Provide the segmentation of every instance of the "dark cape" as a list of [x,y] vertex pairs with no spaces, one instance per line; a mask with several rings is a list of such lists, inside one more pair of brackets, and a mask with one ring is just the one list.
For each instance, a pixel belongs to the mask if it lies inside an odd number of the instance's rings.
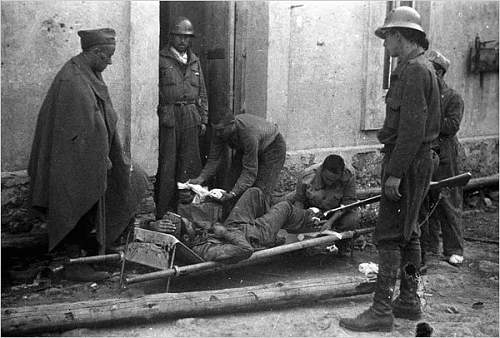
[[28,169],[30,180],[31,206],[47,215],[50,251],[76,226],[82,216],[104,197],[106,217],[106,241],[108,245],[118,238],[128,224],[144,194],[147,186],[147,177],[144,171],[136,165],[132,166],[130,160],[123,150],[116,127],[118,117],[112,106],[107,87],[100,74],[92,71],[85,61],[83,54],[74,57],[65,64],[56,76],[47,94],[39,113]]

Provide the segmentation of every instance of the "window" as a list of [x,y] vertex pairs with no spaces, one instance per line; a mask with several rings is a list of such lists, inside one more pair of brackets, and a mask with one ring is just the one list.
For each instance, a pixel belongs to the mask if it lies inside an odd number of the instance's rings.
[[366,22],[363,47],[363,65],[364,83],[362,88],[361,113],[360,129],[364,131],[378,130],[382,127],[385,116],[385,96],[390,84],[390,79],[391,71],[397,66],[397,60],[389,56],[385,50],[382,40],[374,35],[375,29],[383,24],[385,18],[392,9],[401,6],[409,6],[414,7],[415,1],[392,1],[382,2],[370,1],[365,4]]
[[[391,72],[397,65],[397,61],[395,58],[391,58],[388,54],[384,48],[384,68],[382,88],[384,89],[388,89],[390,85],[390,78]],[[394,8],[401,6],[406,6],[413,7],[413,1],[388,1],[386,7],[386,15]]]

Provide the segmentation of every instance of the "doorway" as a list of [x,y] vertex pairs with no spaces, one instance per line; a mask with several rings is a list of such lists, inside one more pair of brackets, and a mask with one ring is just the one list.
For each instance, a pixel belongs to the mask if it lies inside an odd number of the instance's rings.
[[[192,22],[195,32],[195,37],[192,41],[191,48],[200,60],[205,80],[209,106],[209,122],[206,135],[200,139],[200,151],[203,164],[205,164],[209,153],[212,132],[210,124],[218,122],[221,116],[228,112],[232,112],[233,105],[234,52],[234,13],[235,3],[226,1],[160,1],[160,49],[167,45],[170,25],[177,17],[182,16],[186,17]],[[223,186],[223,183],[228,161],[223,161],[218,176],[213,183],[219,187]]]

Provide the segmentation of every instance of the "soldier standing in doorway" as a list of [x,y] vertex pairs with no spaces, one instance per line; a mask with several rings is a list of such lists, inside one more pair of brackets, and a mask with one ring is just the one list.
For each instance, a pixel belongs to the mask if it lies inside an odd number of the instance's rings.
[[192,23],[186,17],[179,17],[174,23],[170,31],[169,44],[160,51],[159,71],[160,79],[160,95],[158,111],[159,119],[159,147],[158,170],[156,176],[155,189],[156,217],[161,218],[167,210],[176,211],[179,198],[177,187],[177,182],[185,182],[189,179],[198,176],[202,167],[201,162],[199,144],[199,136],[205,134],[208,117],[208,106],[206,88],[199,58],[190,50],[190,43],[195,34]]
[[[430,193],[431,203],[438,203],[434,212],[430,217],[426,227],[422,228],[422,248],[425,252],[424,259],[430,261],[439,254],[439,229],[441,228],[443,240],[443,251],[449,263],[456,265],[463,263],[463,228],[461,216],[463,200],[462,187],[444,188],[440,193],[440,199],[434,192]],[[442,113],[440,134],[433,148],[439,156],[439,166],[433,177],[434,181],[444,179],[458,174],[458,167],[457,158],[460,144],[456,135],[460,127],[464,109],[464,102],[460,95],[446,84],[443,78],[450,65],[450,61],[440,53],[436,51],[430,51],[427,56],[436,70],[441,96],[441,105]]]
[[[379,268],[372,306],[354,318],[342,318],[339,323],[342,327],[356,331],[391,331],[393,327],[394,317],[416,320],[421,316],[420,302],[417,294],[418,274],[421,258],[419,237],[420,231],[417,220],[422,202],[427,193],[433,170],[431,143],[439,136],[440,120],[440,101],[438,81],[433,67],[424,55],[429,43],[422,27],[420,15],[411,7],[401,6],[391,11],[386,18],[383,26],[375,31],[376,36],[384,40],[384,47],[392,57],[398,57],[397,67],[391,74],[390,88],[386,96],[386,114],[383,127],[378,132],[378,140],[384,144],[384,158],[382,166],[382,194],[379,213],[375,231],[375,237],[379,254]],[[393,293],[397,278],[398,267],[401,269],[400,295],[392,302]]]

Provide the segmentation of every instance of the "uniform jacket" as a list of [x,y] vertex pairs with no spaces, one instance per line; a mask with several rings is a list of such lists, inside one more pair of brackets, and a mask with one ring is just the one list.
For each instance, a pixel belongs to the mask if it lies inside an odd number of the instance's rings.
[[[385,145],[384,150],[385,154],[382,166],[382,196],[379,206],[379,214],[375,231],[375,237],[379,245],[393,241],[409,241],[413,236],[420,236],[420,230],[417,223],[419,211],[423,200],[427,193],[432,174],[432,164],[431,145],[439,135],[441,114],[439,87],[433,66],[423,55],[419,50],[415,50],[406,58],[399,61],[397,67],[391,76],[391,85],[386,97],[386,116],[383,127],[378,134],[378,139]],[[402,178],[398,189],[402,197],[397,201],[392,201],[387,198],[384,192],[384,182],[391,176]]]
[[46,96],[39,113],[28,169],[30,180],[31,205],[48,215],[49,250],[53,249],[73,228],[79,220],[99,199],[105,195],[107,234],[108,245],[119,236],[133,214],[136,203],[140,201],[145,190],[147,181],[140,179],[134,183],[142,183],[142,188],[132,193],[131,164],[129,158],[124,154],[116,127],[118,117],[112,106],[107,87],[100,74],[92,71],[85,61],[83,54],[74,57],[64,65],[55,78]]
[[316,164],[305,169],[303,174],[298,179],[294,200],[303,203],[305,208],[316,207],[324,211],[338,207],[342,204],[346,205],[356,201],[356,195],[355,178],[349,169],[345,168],[340,180],[329,186],[325,185],[321,177],[322,164]]
[[405,58],[398,61],[398,65],[391,75],[391,85],[386,97],[386,115],[383,126],[379,131],[377,136],[380,142],[386,145],[387,149],[392,152],[390,161],[387,167],[387,175],[402,178],[409,167],[413,159],[423,144],[432,142],[438,137],[440,128],[440,99],[439,88],[433,67],[421,51],[416,50]]
[[459,143],[456,135],[459,130],[461,121],[463,117],[464,107],[464,103],[460,95],[454,90],[446,85],[445,81],[441,80],[439,81],[441,92],[441,107],[442,113],[440,133],[437,142],[437,151],[439,155],[439,168],[436,179],[442,179],[448,177],[453,176],[458,174],[458,167],[457,160]]
[[[189,128],[201,124],[199,123],[208,124],[208,105],[206,88],[199,58],[188,48],[188,63],[185,65],[178,61],[168,45],[160,51],[159,69],[160,79],[160,106],[158,111],[161,125],[165,127]],[[186,103],[181,106],[173,104],[181,102]],[[181,110],[180,114],[173,111],[177,108]]]
[[232,190],[238,196],[253,185],[257,177],[258,170],[259,156],[275,139],[279,133],[277,125],[267,121],[265,119],[249,114],[240,114],[235,116],[235,122],[236,130],[233,136],[226,142],[218,138],[214,138],[210,150],[207,162],[200,175],[205,180],[212,177],[215,174],[222,157],[225,145],[229,145],[233,149],[239,151],[243,154],[241,174]]

